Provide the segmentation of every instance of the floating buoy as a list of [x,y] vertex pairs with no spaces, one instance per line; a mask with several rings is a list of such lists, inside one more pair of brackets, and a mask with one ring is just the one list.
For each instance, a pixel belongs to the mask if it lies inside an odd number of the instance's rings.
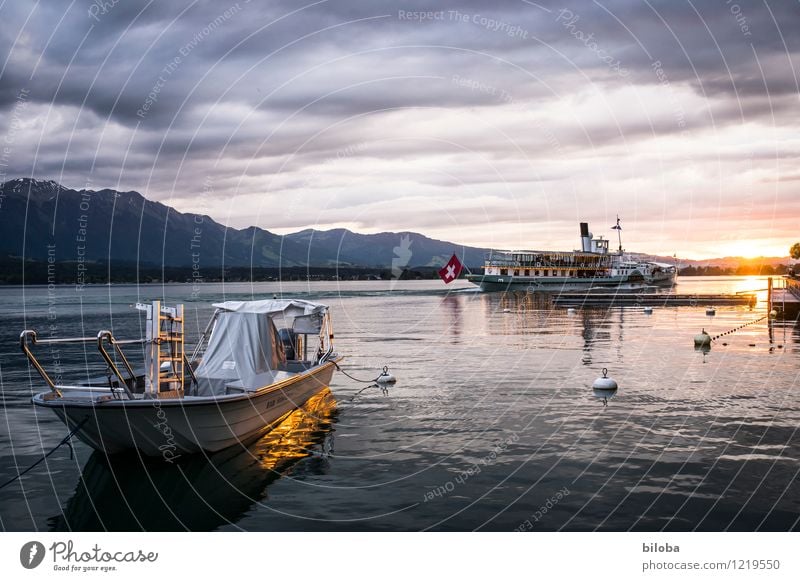
[[755,343],[751,343],[750,345],[749,343],[749,347],[756,347],[756,344]]
[[653,307],[651,307],[647,306],[649,307],[644,307],[643,311],[645,315],[646,314],[653,314]]
[[729,343],[725,342],[721,344],[724,346],[728,346],[728,344]]
[[376,384],[392,384],[396,383],[396,377],[389,373],[388,366],[384,366],[381,374],[376,380]]
[[592,386],[593,390],[602,391],[614,391],[618,389],[618,385],[616,381],[611,378],[607,376],[608,371],[606,367],[602,369],[603,377],[596,379]]
[[694,343],[696,347],[707,347],[711,345],[711,336],[703,328],[702,332],[694,337]]
[[716,309],[713,307],[707,307],[706,311],[706,315],[711,316],[715,316],[716,312]]

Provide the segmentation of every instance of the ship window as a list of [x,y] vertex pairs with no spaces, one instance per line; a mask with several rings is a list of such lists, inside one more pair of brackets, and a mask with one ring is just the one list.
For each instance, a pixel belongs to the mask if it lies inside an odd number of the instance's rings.
[[519,276],[519,270],[514,270],[514,276]]
[[500,269],[500,276],[507,275],[508,271],[507,269],[503,268]]
[[528,269],[527,268],[524,272],[524,276],[530,276],[530,270]]
[[535,271],[535,276],[539,276],[540,275],[540,271],[538,270]]
[[549,271],[548,270],[544,270],[543,272],[543,276],[548,276]]

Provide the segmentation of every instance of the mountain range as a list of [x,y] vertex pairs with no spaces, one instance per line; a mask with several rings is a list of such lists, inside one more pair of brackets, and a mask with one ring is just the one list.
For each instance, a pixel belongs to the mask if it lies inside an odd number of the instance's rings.
[[265,268],[310,266],[317,267],[377,267],[386,268],[441,267],[455,252],[467,266],[481,267],[486,250],[433,239],[414,232],[361,234],[342,229],[324,231],[309,229],[286,235],[279,235],[255,226],[242,229],[227,227],[204,215],[179,212],[161,203],[148,200],[136,191],[121,192],[105,189],[99,191],[70,189],[52,181],[17,178],[0,185],[0,257],[22,257],[35,260],[102,262],[118,261],[148,265],[188,267],[192,265]]

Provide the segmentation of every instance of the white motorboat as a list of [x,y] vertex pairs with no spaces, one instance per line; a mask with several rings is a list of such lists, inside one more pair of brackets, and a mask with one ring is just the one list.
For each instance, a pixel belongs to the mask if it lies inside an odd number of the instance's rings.
[[[38,340],[34,330],[23,331],[20,338],[21,348],[50,389],[33,397],[33,403],[53,410],[79,439],[94,448],[110,454],[136,449],[148,456],[160,456],[169,462],[184,454],[218,451],[235,445],[249,443],[280,423],[283,418],[328,386],[339,358],[334,351],[332,319],[325,305],[299,300],[267,300],[246,302],[230,301],[213,305],[217,308],[190,358],[184,353],[183,306],[165,307],[158,301],[136,307],[147,313],[146,337],[142,339],[118,340],[108,331],[100,331],[96,337]],[[31,347],[55,343],[86,343],[95,341],[108,369],[107,377],[70,385],[55,383],[36,359]],[[144,371],[136,373],[121,348],[135,343],[144,347]]]

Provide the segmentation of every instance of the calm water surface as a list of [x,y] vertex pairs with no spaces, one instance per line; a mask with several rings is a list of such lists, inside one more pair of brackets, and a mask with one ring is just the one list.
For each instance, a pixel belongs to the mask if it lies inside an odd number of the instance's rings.
[[[132,303],[159,298],[186,303],[191,344],[209,319],[212,301],[282,296],[324,301],[332,306],[338,350],[347,357],[343,367],[357,377],[371,378],[386,364],[400,381],[386,395],[337,373],[331,387],[255,445],[169,465],[127,455],[110,461],[76,440],[73,458],[64,446],[31,473],[0,491],[0,526],[4,530],[528,530],[784,530],[800,529],[800,454],[798,384],[800,369],[800,331],[792,324],[758,322],[717,342],[707,355],[694,350],[692,338],[703,326],[714,335],[762,317],[766,307],[719,307],[714,318],[705,315],[705,306],[657,309],[650,316],[635,308],[592,309],[570,314],[526,294],[478,294],[465,283],[447,288],[437,281],[410,282],[280,283],[88,287],[79,293],[72,287],[0,288],[0,384],[3,406],[0,433],[0,481],[4,482],[40,458],[66,435],[66,428],[50,412],[33,408],[30,395],[45,389],[41,380],[30,372],[17,344],[20,330],[33,327],[44,337],[91,335],[107,327],[119,338],[139,337],[142,322]],[[103,373],[94,347],[85,350],[39,348],[40,361],[65,381]],[[683,278],[678,292],[730,292],[767,287],[764,278]],[[621,386],[616,396],[604,402],[590,388],[605,366]]]

